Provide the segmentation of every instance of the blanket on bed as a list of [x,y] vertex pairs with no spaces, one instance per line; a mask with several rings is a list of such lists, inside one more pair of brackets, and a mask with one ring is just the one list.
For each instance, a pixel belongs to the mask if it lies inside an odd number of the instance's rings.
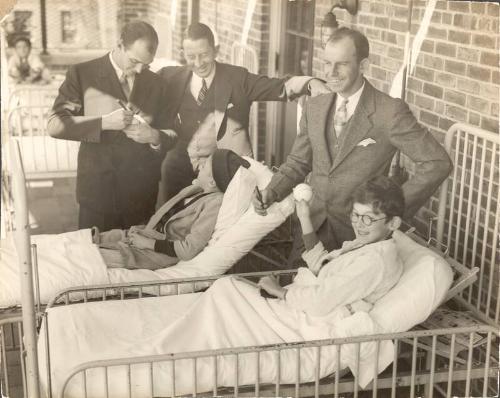
[[[59,291],[68,287],[109,283],[107,269],[97,248],[92,242],[90,229],[86,229],[55,235],[36,235],[31,237],[33,243],[37,244],[37,252],[39,275],[41,303],[47,303]],[[0,242],[0,307],[6,307],[20,304],[20,291],[19,268],[15,245],[12,236]]]
[[[232,277],[219,280],[204,293],[123,301],[82,304],[49,309],[49,330],[53,393],[59,394],[63,381],[74,367],[87,361],[138,356],[268,344],[373,334],[381,331],[368,314],[359,312],[352,315],[343,311],[334,311],[326,317],[311,317],[288,306],[281,300],[262,298],[255,286]],[[279,371],[281,383],[294,383],[296,379],[297,360],[296,349],[280,351],[280,365],[275,351],[262,352],[259,364],[260,381],[270,383],[277,381]],[[239,355],[238,381],[235,380],[235,356],[219,357],[217,363],[217,385],[222,386],[253,384],[256,379],[256,354],[251,353]],[[194,392],[193,360],[177,360],[175,366],[175,395]],[[154,365],[154,396],[171,396],[173,387],[171,363],[161,362]],[[131,370],[132,397],[150,397],[149,365],[132,365]],[[373,378],[375,343],[362,343],[360,352],[359,382],[363,387]],[[213,357],[197,359],[197,392],[212,390],[214,377]],[[109,397],[126,396],[127,370],[123,365],[108,370]],[[98,397],[105,396],[105,373],[103,368],[87,371],[87,396]],[[303,349],[300,358],[300,380],[304,382],[314,380],[316,369],[315,349]],[[336,370],[336,347],[324,347],[321,351],[320,376],[324,377]],[[342,348],[340,368],[350,367],[355,372],[356,346],[347,345]],[[378,371],[382,371],[393,359],[393,344],[389,341],[381,344]],[[83,397],[82,378],[79,374],[69,385],[66,397]],[[45,364],[44,339],[39,344],[40,364]],[[41,375],[45,378],[46,370],[41,368]]]

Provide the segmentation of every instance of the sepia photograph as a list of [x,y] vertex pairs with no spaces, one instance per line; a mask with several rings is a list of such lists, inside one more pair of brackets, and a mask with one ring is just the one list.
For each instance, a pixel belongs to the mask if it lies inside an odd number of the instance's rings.
[[0,398],[332,397],[340,398],[499,397],[500,326],[500,7],[498,1],[464,0],[0,0],[1,156],[0,280]]

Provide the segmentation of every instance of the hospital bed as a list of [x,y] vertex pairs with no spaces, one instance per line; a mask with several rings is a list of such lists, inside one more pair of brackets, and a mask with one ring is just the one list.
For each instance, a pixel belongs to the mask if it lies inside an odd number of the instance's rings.
[[[155,355],[112,359],[104,362],[97,360],[79,364],[73,371],[80,389],[84,389],[87,372],[90,380],[94,371],[89,369],[98,368],[101,375],[116,372],[110,368],[124,366],[124,387],[143,388],[144,396],[154,396],[147,388],[151,385],[155,396],[160,396],[154,381],[156,364],[189,360],[191,384],[175,387],[175,380],[169,387],[181,395],[183,387],[195,394],[209,389],[213,393],[264,395],[316,395],[330,393],[335,395],[352,390],[357,397],[361,377],[357,369],[361,364],[357,353],[362,351],[362,344],[371,342],[374,347],[374,363],[379,363],[382,342],[392,341],[394,345],[392,366],[376,377],[380,369],[371,368],[373,378],[365,388],[372,388],[374,397],[378,389],[389,388],[392,396],[399,396],[402,387],[407,386],[404,395],[415,396],[420,385],[428,385],[428,392],[443,391],[446,396],[454,395],[469,396],[473,386],[482,396],[493,395],[488,385],[498,372],[498,365],[493,354],[496,350],[494,343],[498,328],[492,323],[483,322],[470,326],[419,331],[401,332],[425,319],[440,302],[461,291],[475,280],[476,269],[461,266],[458,262],[447,257],[447,262],[456,268],[456,277],[447,295],[442,283],[435,283],[435,274],[426,277],[438,291],[424,311],[413,311],[404,306],[395,310],[394,325],[390,322],[384,333],[367,336],[336,337],[319,341],[309,341],[254,347],[236,347],[218,350],[202,350],[198,352]],[[133,305],[146,301],[151,303],[164,299],[163,294],[182,293],[177,297],[190,296],[182,294],[196,289],[196,285],[211,283],[217,277],[209,277],[112,285],[79,289],[73,288],[61,294],[62,301],[72,305],[61,307],[49,308],[43,320],[52,326],[51,316],[63,308],[81,308],[89,304],[72,304],[71,295],[83,295],[84,300],[91,301],[96,291],[105,304],[114,302],[107,300],[110,293],[113,298],[128,299],[135,290],[138,296],[153,296],[146,299],[118,301],[121,305],[127,301]],[[219,358],[242,358],[251,351],[257,356],[272,352],[264,359],[274,358],[275,371],[271,380],[255,366],[255,379],[251,386],[240,386],[241,378],[239,360],[228,360],[222,365],[231,367],[234,371],[230,376],[233,387],[228,390],[220,390],[217,372],[210,372],[210,385],[198,385],[197,363],[203,362],[202,358],[210,358],[209,362],[219,367]],[[346,364],[340,359],[324,358],[323,351],[343,352],[346,346],[354,347],[350,369],[355,378],[343,377],[338,370]],[[308,369],[314,369],[312,377],[307,379],[289,377],[298,373],[290,371],[290,367],[303,372],[296,355],[308,355],[312,360]],[[24,347],[27,353],[26,369],[31,369],[30,358],[36,357],[35,340],[27,337],[30,333],[35,335],[35,328],[25,327]],[[430,258],[434,265],[428,268],[445,270],[448,266],[441,261],[437,265],[437,259],[427,251],[425,255],[415,255],[415,259]],[[490,167],[498,167],[495,161],[498,157],[498,137],[490,137],[492,160]],[[470,342],[465,352],[458,358],[455,354],[458,336]],[[449,337],[449,358],[443,359],[440,348],[442,337]],[[137,386],[134,370],[138,363],[147,364],[139,369],[147,381]],[[25,382],[31,392],[38,383],[38,372],[31,373]],[[382,323],[387,312],[380,310],[371,315],[378,318],[377,322]],[[480,346],[473,345],[476,333],[484,336],[484,344]],[[334,376],[328,376],[329,369],[324,368],[325,363],[333,366]],[[64,380],[54,388],[60,391],[65,383],[76,383]],[[406,280],[412,287],[423,286],[420,282]],[[49,335],[48,341],[42,337],[38,344],[52,343]],[[388,296],[388,303],[402,302]],[[407,358],[406,362],[396,361],[399,355]],[[414,268],[405,264],[405,272]],[[474,386],[474,379],[479,379],[480,385]],[[421,297],[413,300],[418,302],[427,298]],[[227,379],[221,383],[227,388]],[[409,320],[407,315],[417,315]],[[490,272],[483,269],[480,274]],[[282,361],[282,354],[288,356]],[[10,323],[21,321],[17,318]],[[26,313],[31,309],[26,305]]]

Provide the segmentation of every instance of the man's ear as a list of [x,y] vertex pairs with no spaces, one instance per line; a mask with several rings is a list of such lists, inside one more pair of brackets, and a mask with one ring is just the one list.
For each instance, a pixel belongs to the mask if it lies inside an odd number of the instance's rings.
[[364,58],[360,63],[360,69],[363,74],[367,73],[370,62],[368,58]]
[[219,45],[215,45],[214,48],[214,58],[216,58],[219,52],[220,47]]
[[398,230],[400,227],[402,223],[402,221],[401,217],[397,216],[393,216],[389,222],[388,224],[389,228],[391,231]]

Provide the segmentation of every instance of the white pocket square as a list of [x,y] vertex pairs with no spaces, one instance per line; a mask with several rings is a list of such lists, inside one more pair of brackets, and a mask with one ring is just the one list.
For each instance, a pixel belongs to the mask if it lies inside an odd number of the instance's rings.
[[232,103],[230,103],[228,104],[226,109],[228,110],[234,107],[234,104]]
[[377,142],[371,138],[368,138],[361,141],[357,144],[357,146],[361,146],[365,147],[371,144],[375,144]]

